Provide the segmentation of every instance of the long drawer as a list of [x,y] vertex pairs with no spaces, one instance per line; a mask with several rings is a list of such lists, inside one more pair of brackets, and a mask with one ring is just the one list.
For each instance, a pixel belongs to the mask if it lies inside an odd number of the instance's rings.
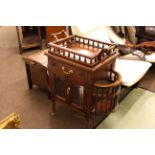
[[67,77],[73,82],[75,82],[82,85],[86,83],[87,79],[87,72],[85,71],[83,71],[70,65],[68,65],[64,63],[62,63],[52,59],[49,60],[48,68],[49,66],[49,71],[51,74],[55,74],[56,76],[63,77]]

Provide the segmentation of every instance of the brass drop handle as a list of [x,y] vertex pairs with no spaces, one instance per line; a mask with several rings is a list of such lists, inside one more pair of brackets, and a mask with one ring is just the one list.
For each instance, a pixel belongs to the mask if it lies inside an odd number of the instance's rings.
[[67,89],[67,95],[71,94],[70,93],[71,88],[69,86]]
[[64,66],[62,66],[62,69],[63,73],[68,75],[73,73],[73,70],[66,71]]

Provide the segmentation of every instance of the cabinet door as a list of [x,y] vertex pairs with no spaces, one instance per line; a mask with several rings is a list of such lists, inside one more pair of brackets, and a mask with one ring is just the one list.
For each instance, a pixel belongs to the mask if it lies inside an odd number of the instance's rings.
[[81,110],[85,109],[84,108],[84,86],[80,85],[79,85],[76,83],[72,82],[72,86],[71,89],[72,89],[71,93],[72,91],[71,96],[71,102],[72,106],[73,106]]
[[53,90],[53,94],[55,94],[55,97],[60,100],[71,106],[73,106],[78,109],[83,110],[84,106],[84,86],[86,82],[87,76],[86,72],[80,70],[70,65],[64,64],[66,63],[61,63],[53,59],[49,59],[48,67],[50,76],[53,76],[53,84],[51,84],[51,89]]
[[54,82],[55,80],[54,85],[54,89],[55,87],[54,93],[56,98],[64,102],[67,102],[67,94],[68,96],[67,92],[68,86],[67,79],[64,77],[54,76]]
[[52,92],[52,96],[56,99],[58,99],[64,102],[66,102],[66,89],[68,84],[67,75],[65,75],[62,71],[62,67],[60,63],[52,59],[49,59],[48,62],[48,69],[50,80],[50,87]]
[[69,75],[67,78],[63,77],[55,76],[54,79],[55,83],[54,81],[55,93],[55,97],[60,100],[73,107],[83,111],[84,109],[84,86],[80,85],[77,84],[70,80]]

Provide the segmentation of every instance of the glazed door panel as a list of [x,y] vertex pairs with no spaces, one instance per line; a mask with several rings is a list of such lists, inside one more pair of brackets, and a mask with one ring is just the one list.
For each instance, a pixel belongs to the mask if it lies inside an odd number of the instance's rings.
[[67,80],[68,79],[64,78],[58,76],[55,76],[54,78],[55,84],[54,88],[55,86],[55,93],[54,93],[56,97],[57,98],[62,101],[65,102],[67,102],[67,96],[66,92],[67,86]]
[[84,86],[80,85],[75,84],[77,83],[72,83],[72,97],[71,95],[72,102],[72,106],[73,106],[81,110],[84,110]]

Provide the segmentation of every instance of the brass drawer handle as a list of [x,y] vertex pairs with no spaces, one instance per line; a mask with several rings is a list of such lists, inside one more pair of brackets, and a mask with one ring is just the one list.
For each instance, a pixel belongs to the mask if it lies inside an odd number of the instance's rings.
[[62,71],[65,72],[63,73],[68,75],[73,73],[73,70],[66,71],[64,66],[62,66]]

